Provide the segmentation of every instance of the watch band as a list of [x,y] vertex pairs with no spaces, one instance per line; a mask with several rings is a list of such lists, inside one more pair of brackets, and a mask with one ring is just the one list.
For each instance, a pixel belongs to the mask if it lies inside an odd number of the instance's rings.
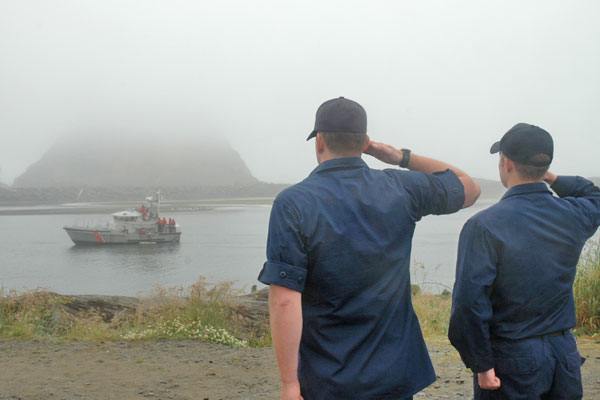
[[408,168],[410,160],[411,152],[411,150],[409,149],[403,149],[405,148],[401,149],[402,154],[402,158],[399,164],[400,167],[403,168]]

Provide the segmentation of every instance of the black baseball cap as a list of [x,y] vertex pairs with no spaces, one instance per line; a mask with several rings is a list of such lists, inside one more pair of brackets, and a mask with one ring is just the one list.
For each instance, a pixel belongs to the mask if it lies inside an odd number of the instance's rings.
[[320,105],[316,113],[316,116],[314,129],[306,139],[309,140],[317,135],[317,132],[338,133],[347,133],[366,134],[367,130],[367,119],[366,112],[360,104],[352,100],[342,97],[329,100]]
[[[510,159],[520,164],[541,167],[548,167],[552,161],[554,148],[553,140],[550,134],[545,130],[537,126],[524,123],[518,123],[505,133],[501,140],[493,144],[490,150],[491,155],[500,152]],[[536,156],[542,154],[549,156],[549,162],[536,160]]]

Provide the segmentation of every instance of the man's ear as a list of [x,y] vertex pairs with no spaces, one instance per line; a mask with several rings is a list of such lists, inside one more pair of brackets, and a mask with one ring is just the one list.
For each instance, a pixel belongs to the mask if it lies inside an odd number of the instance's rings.
[[503,163],[504,168],[507,173],[512,173],[515,169],[515,165],[513,161],[506,157],[507,156],[502,155],[501,162],[502,163]]
[[324,139],[321,133],[319,132],[318,132],[315,139],[316,143],[316,149],[317,153],[321,154],[325,151],[326,147],[326,144]]
[[363,153],[367,150],[370,145],[370,138],[366,133],[365,136],[365,141],[362,149],[362,153]]

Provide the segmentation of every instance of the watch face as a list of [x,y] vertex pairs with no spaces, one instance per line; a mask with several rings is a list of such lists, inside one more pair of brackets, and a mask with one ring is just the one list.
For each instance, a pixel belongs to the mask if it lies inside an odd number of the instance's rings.
[[402,149],[402,154],[403,156],[401,161],[400,164],[401,167],[405,168],[408,166],[410,159],[411,150],[407,149]]

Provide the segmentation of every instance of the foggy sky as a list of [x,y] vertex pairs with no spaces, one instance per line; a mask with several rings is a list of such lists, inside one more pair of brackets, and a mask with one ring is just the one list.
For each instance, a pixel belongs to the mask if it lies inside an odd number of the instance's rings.
[[361,102],[368,112],[370,137],[456,164],[477,177],[496,178],[496,158],[488,154],[490,144],[518,121],[542,125],[555,137],[555,172],[600,176],[597,154],[600,147],[600,2],[594,1],[357,1],[214,1],[0,0],[0,181],[10,182],[49,148],[60,135],[103,133],[116,137],[125,134],[142,135],[148,127],[166,126],[164,134],[183,141],[188,133],[224,137],[239,152],[256,178],[271,182],[294,182],[304,177],[315,167],[314,142],[304,142],[313,125],[315,109],[322,101],[342,95]]

